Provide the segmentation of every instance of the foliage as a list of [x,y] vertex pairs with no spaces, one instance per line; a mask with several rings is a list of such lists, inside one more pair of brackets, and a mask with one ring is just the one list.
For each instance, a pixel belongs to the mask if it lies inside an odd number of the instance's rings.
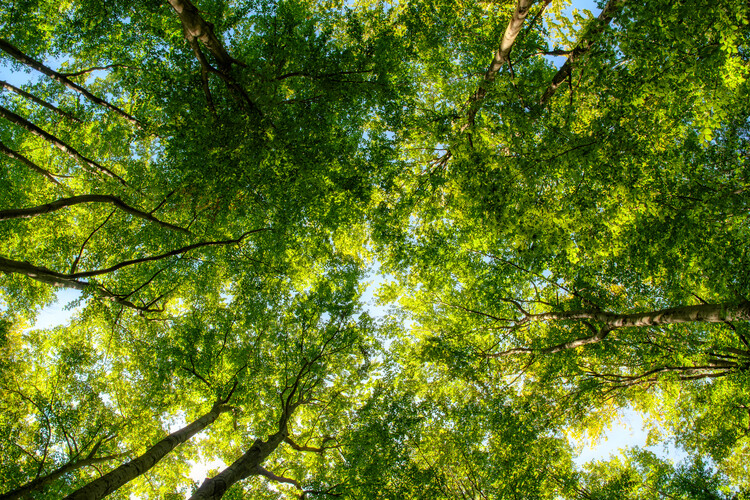
[[[154,462],[125,479],[112,498],[324,497],[365,498],[739,498],[748,491],[750,312],[748,197],[750,6],[737,1],[609,1],[595,9],[566,11],[568,2],[343,1],[165,0],[51,2],[47,0],[16,0],[0,11],[0,56],[14,78],[0,92],[0,393],[0,478],[4,497],[61,498],[139,459]],[[689,454],[686,462],[675,466],[640,448],[578,468],[566,437],[584,432],[597,437],[626,406],[648,417],[651,442],[672,442]],[[42,331],[28,326],[62,287],[80,291],[78,311],[69,324]],[[194,463],[232,463],[199,485],[188,477]],[[390,311],[375,319],[362,298],[375,268],[378,303]],[[152,461],[153,449],[179,435],[184,442]],[[210,422],[189,435],[180,433],[210,413]]]

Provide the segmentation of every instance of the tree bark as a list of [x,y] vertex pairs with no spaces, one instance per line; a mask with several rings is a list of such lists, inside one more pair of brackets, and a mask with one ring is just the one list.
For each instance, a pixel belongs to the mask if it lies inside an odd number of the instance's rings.
[[640,313],[626,314],[617,314],[599,311],[576,311],[557,313],[547,313],[532,315],[530,319],[543,321],[552,320],[588,320],[601,322],[611,329],[630,327],[652,326],[693,322],[705,322],[712,323],[750,320],[750,302],[746,301],[741,303],[705,304],[678,307]]
[[[741,303],[705,304],[678,307],[640,313],[626,314],[617,314],[601,311],[574,311],[555,313],[528,314],[519,322],[538,321],[562,321],[566,320],[581,321],[594,321],[605,324],[602,328],[590,336],[580,338],[545,348],[515,348],[489,355],[489,357],[503,357],[515,354],[551,354],[584,346],[590,344],[601,342],[613,331],[620,328],[656,326],[696,322],[717,323],[724,323],[734,321],[750,321],[750,301],[745,301]],[[744,356],[744,351],[740,351]]]
[[53,111],[63,117],[81,124],[81,120],[62,110],[52,104],[45,101],[31,94],[4,81],[0,80],[0,86],[12,91],[21,96],[30,100],[35,103]]
[[15,500],[21,498],[30,498],[30,493],[41,488],[68,473],[83,467],[109,461],[117,457],[117,455],[113,456],[86,458],[69,463],[42,477],[35,479],[12,491],[0,495],[0,500]]
[[150,448],[142,455],[121,466],[84,486],[67,497],[66,500],[98,500],[108,495],[127,483],[150,469],[172,450],[214,422],[221,414],[233,408],[217,401],[210,411],[185,427],[169,435]]
[[127,185],[126,181],[107,168],[84,156],[75,149],[22,117],[5,108],[0,105],[0,116],[15,124],[20,126],[35,135],[49,142],[72,158],[95,172],[99,172],[117,180],[123,185]]
[[0,50],[2,50],[20,62],[40,72],[57,81],[67,87],[83,95],[88,99],[97,104],[105,107],[118,114],[139,128],[143,128],[142,123],[130,115],[119,108],[90,93],[89,91],[73,82],[62,74],[55,71],[39,62],[27,55],[4,39],[0,38]]
[[603,32],[605,28],[612,20],[616,12],[627,0],[609,0],[591,27],[587,31],[580,42],[576,46],[563,65],[553,78],[552,82],[548,86],[539,102],[539,106],[544,106],[552,96],[560,85],[571,75],[573,67],[583,54],[589,51],[593,45],[597,36]]
[[214,57],[217,62],[220,71],[227,73],[235,61],[228,53],[221,42],[216,36],[212,24],[205,21],[196,7],[188,0],[168,0],[173,9],[177,14],[181,21],[185,36],[189,43],[199,40],[205,45]]
[[532,4],[534,0],[518,0],[516,8],[506,29],[500,46],[496,52],[478,88],[467,102],[468,108],[466,115],[468,123],[462,126],[461,131],[465,130],[473,123],[480,106],[501,68],[508,60],[512,46],[520,32],[522,26]]
[[114,205],[125,212],[136,217],[155,223],[165,228],[190,234],[188,230],[160,220],[149,213],[139,210],[128,205],[119,198],[111,195],[104,195],[91,194],[87,195],[81,195],[60,199],[40,206],[18,209],[0,210],[0,221],[18,218],[28,218],[62,209],[68,207],[84,203],[109,203]]
[[197,500],[220,499],[228,489],[236,483],[250,476],[259,474],[260,467],[264,460],[283,442],[286,432],[282,430],[270,436],[266,442],[259,439],[237,460],[215,477],[205,480],[198,490],[188,500]]

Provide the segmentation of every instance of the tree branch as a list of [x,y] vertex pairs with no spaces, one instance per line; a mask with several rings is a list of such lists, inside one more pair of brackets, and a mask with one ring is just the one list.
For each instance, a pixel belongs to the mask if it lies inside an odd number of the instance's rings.
[[42,106],[70,120],[78,123],[82,123],[82,121],[74,116],[60,109],[54,105],[43,100],[19,88],[18,88],[7,82],[0,80],[0,86],[16,93],[32,101],[37,104]]
[[302,488],[296,480],[282,476],[276,475],[259,465],[258,465],[256,469],[256,474],[261,475],[267,478],[277,482],[290,484],[296,487],[297,489],[302,490]]
[[56,175],[37,165],[23,155],[9,148],[0,141],[0,152],[1,152],[10,158],[22,163],[34,171],[42,175],[51,182],[61,187],[63,185],[54,177]]
[[518,0],[515,10],[506,28],[502,41],[477,89],[469,99],[466,104],[468,108],[466,112],[467,123],[460,128],[462,132],[474,123],[475,117],[489,89],[493,84],[497,74],[502,67],[507,61],[512,47],[520,31],[526,17],[533,2],[532,0]]
[[0,210],[0,221],[18,218],[30,218],[39,215],[48,213],[79,204],[88,203],[107,203],[112,204],[121,210],[135,217],[143,219],[157,224],[165,228],[185,233],[190,235],[190,231],[184,228],[159,220],[150,213],[139,210],[127,204],[116,196],[108,195],[89,194],[87,195],[80,195],[61,199],[45,204],[33,207],[18,209]]
[[84,156],[75,149],[54,136],[43,130],[20,116],[5,108],[0,105],[0,116],[15,124],[20,126],[35,135],[49,142],[68,155],[93,171],[102,173],[109,177],[116,179],[123,185],[127,186],[127,183],[119,176],[107,168]]
[[571,76],[573,67],[584,54],[590,50],[596,39],[613,19],[616,12],[627,0],[609,0],[597,18],[587,29],[581,40],[576,46],[544,92],[539,102],[540,107],[545,105],[555,92],[557,88]]
[[25,54],[6,40],[0,38],[0,50],[2,50],[20,62],[40,72],[57,81],[67,87],[83,95],[92,102],[105,107],[118,114],[139,128],[144,128],[142,123],[130,115],[119,108],[90,93],[89,91],[69,80],[66,76],[51,69]]

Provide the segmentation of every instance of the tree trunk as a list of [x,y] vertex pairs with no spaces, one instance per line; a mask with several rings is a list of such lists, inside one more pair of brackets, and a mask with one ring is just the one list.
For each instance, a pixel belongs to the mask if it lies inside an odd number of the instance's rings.
[[42,477],[35,479],[16,489],[7,493],[0,495],[0,500],[15,500],[21,498],[30,498],[29,494],[56,480],[60,477],[68,473],[83,467],[112,460],[117,456],[106,456],[108,457],[87,458],[66,464],[52,472]]
[[679,307],[633,314],[615,314],[607,312],[593,311],[576,311],[557,313],[546,313],[534,315],[529,318],[536,320],[589,320],[601,322],[611,329],[630,327],[652,326],[696,322],[706,322],[710,323],[738,321],[750,321],[750,302],[746,301],[741,303],[705,304]]
[[526,17],[533,2],[532,0],[518,0],[517,6],[507,27],[500,45],[478,88],[468,101],[467,119],[468,123],[463,126],[461,130],[464,131],[469,125],[473,123],[481,102],[485,97],[497,74],[502,67],[508,60],[511,48],[519,33]]
[[265,443],[259,439],[236,461],[216,476],[205,480],[198,490],[188,500],[197,500],[220,499],[232,485],[250,476],[259,474],[260,466],[267,457],[276,449],[286,436],[286,432],[280,431],[270,436]]
[[177,446],[186,441],[215,421],[221,413],[228,411],[232,408],[216,402],[210,411],[185,427],[169,435],[150,448],[142,455],[121,466],[84,486],[67,497],[66,500],[97,500],[103,498],[150,469]]
[[230,70],[231,66],[235,61],[227,52],[222,44],[215,35],[212,25],[203,19],[198,10],[189,0],[167,0],[177,14],[181,21],[186,39],[191,43],[196,40],[200,40],[209,50],[216,60],[220,71],[226,74]]

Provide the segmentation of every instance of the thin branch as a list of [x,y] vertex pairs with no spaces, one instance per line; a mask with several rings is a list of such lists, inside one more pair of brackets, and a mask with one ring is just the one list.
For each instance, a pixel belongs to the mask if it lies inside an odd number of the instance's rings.
[[250,234],[271,229],[269,228],[261,228],[252,231],[248,231],[238,238],[229,240],[210,241],[200,242],[183,247],[158,255],[124,261],[104,269],[75,273],[68,275],[63,275],[59,273],[54,273],[63,277],[76,279],[79,278],[91,277],[110,273],[123,268],[147,262],[162,260],[172,256],[176,256],[201,247],[227,245],[239,243]]
[[50,181],[58,186],[63,187],[57,179],[55,179],[56,175],[37,165],[23,155],[9,148],[0,141],[0,152],[1,152],[10,158],[19,161],[34,171],[42,175]]
[[20,95],[56,113],[65,118],[78,123],[82,123],[81,120],[65,111],[61,110],[56,106],[21,89],[14,86],[7,82],[0,80],[0,87],[3,87]]
[[70,274],[75,272],[85,247],[90,240],[109,220],[113,216],[116,211],[114,209],[101,224],[92,231],[84,241],[81,246],[78,254],[73,263],[71,267]]
[[142,123],[127,113],[115,106],[94,95],[84,88],[68,79],[66,76],[51,69],[40,62],[28,56],[4,39],[0,39],[0,50],[2,50],[20,62],[40,72],[57,81],[67,87],[83,95],[88,99],[97,104],[105,107],[118,114],[139,128],[144,128]]
[[113,178],[127,187],[127,183],[120,177],[109,169],[90,159],[84,156],[74,148],[20,116],[5,108],[0,105],[0,116],[17,125],[25,129],[31,133],[49,142],[68,155],[93,171],[102,173],[109,177]]
[[115,63],[110,65],[102,66],[96,66],[88,68],[73,72],[59,73],[61,75],[65,77],[75,77],[90,73],[94,71],[106,70],[119,67],[129,69],[134,69],[130,67],[122,64]]
[[588,52],[593,45],[596,39],[613,19],[616,12],[627,0],[609,0],[599,15],[586,30],[581,40],[576,46],[563,65],[553,78],[553,79],[543,94],[539,102],[540,107],[545,105],[555,92],[559,86],[571,77],[573,67],[584,54]]
[[135,217],[155,223],[165,228],[172,230],[190,234],[189,230],[160,220],[149,213],[130,206],[116,196],[110,195],[89,194],[60,199],[49,203],[33,207],[18,209],[0,210],[0,221],[18,218],[30,218],[39,215],[48,213],[76,205],[86,203],[108,203]]
[[302,490],[302,488],[296,480],[282,476],[276,475],[259,465],[258,465],[256,469],[256,474],[261,475],[267,478],[277,482],[291,484],[297,489]]

